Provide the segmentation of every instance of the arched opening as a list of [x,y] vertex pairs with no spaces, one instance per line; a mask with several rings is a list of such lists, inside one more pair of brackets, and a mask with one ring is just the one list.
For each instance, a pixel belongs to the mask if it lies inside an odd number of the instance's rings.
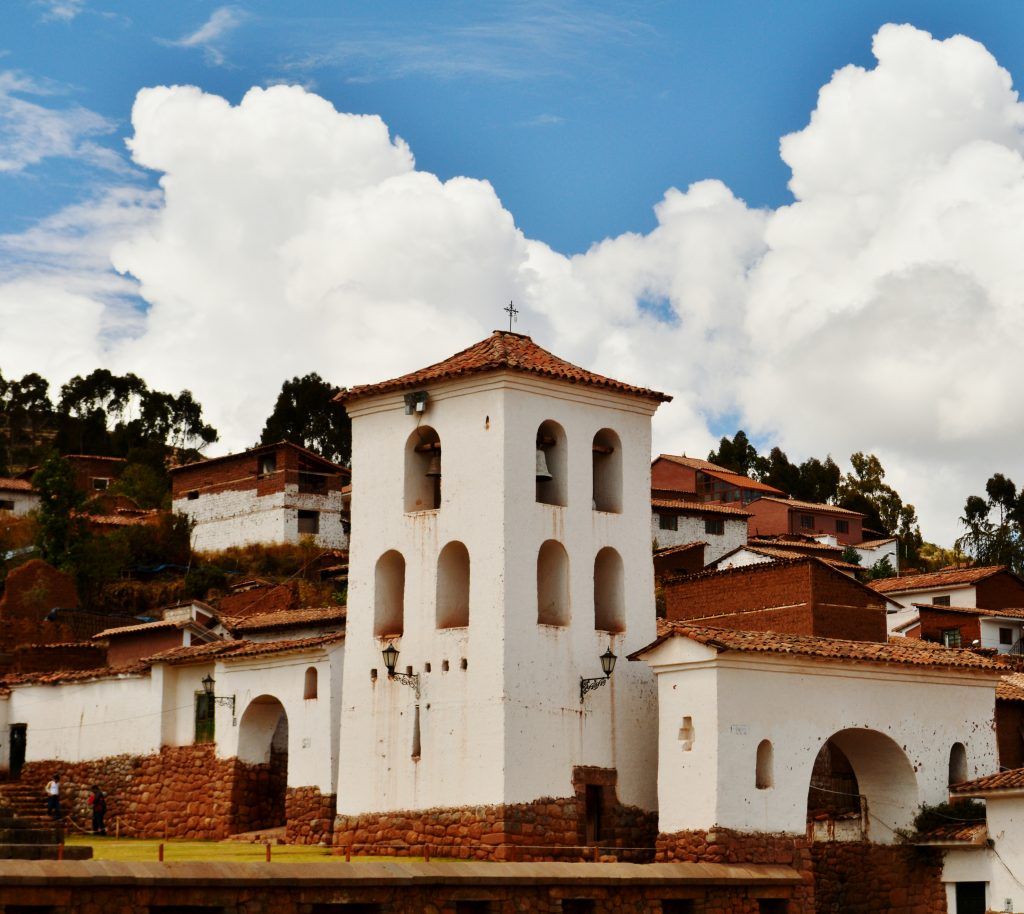
[[233,831],[237,833],[285,825],[285,798],[288,768],[288,720],[284,707],[278,699],[269,695],[261,695],[249,703],[240,719],[238,733],[238,766],[232,788]]
[[447,544],[442,550],[438,559],[436,590],[436,627],[441,628],[465,627],[469,625],[470,560],[468,551],[464,544],[456,540]]
[[622,512],[622,451],[620,439],[614,431],[606,428],[599,431],[594,437],[592,446],[593,510],[617,513]]
[[768,789],[774,786],[773,763],[773,750],[772,743],[767,739],[761,741],[756,749],[756,760],[755,785],[757,789]]
[[808,792],[808,818],[818,835],[821,829],[834,828],[833,837],[856,841],[868,838],[875,843],[892,843],[897,839],[896,830],[909,828],[919,805],[917,778],[912,765],[901,747],[888,736],[872,730],[853,728],[840,731],[826,741],[815,759]]
[[317,685],[318,687],[318,670],[314,667],[310,667],[305,671],[304,690],[304,700],[316,699],[318,696]]
[[413,431],[407,440],[405,451],[405,483],[404,504],[406,513],[439,509],[441,502],[441,444],[437,432],[429,426],[422,426]]
[[567,506],[567,449],[565,432],[561,425],[551,420],[547,420],[540,425],[536,438],[535,466],[536,470],[536,502],[560,506]]
[[949,757],[948,770],[948,785],[960,784],[968,780],[967,754],[965,745],[957,741],[951,748]]
[[538,554],[537,569],[537,586],[538,624],[561,626],[569,626],[570,618],[569,585],[569,562],[567,553],[562,544],[554,540],[549,540],[543,543]]
[[404,628],[405,561],[403,556],[395,550],[390,550],[382,555],[377,561],[375,569],[374,633],[378,637],[402,635]]
[[595,630],[617,633],[625,630],[624,588],[624,575],[622,558],[613,547],[604,547],[596,554],[594,566],[594,596]]

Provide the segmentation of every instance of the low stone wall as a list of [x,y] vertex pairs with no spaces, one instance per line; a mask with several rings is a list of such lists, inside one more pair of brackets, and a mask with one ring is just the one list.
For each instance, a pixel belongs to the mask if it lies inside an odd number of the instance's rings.
[[85,762],[36,761],[24,765],[20,781],[38,785],[42,799],[43,787],[55,771],[61,773],[63,808],[87,828],[92,818],[86,799],[94,783],[107,794],[108,806],[107,819],[108,831],[113,831],[119,821],[121,834],[139,837],[164,837],[220,839],[236,833],[285,824],[284,769],[280,764],[250,765],[235,759],[217,759],[213,744],[165,747],[158,754],[142,757],[123,755]]
[[315,787],[287,788],[285,795],[285,805],[287,825],[286,839],[289,844],[318,844],[331,842],[336,812],[336,796],[332,794],[323,794]]
[[897,845],[877,845],[859,842],[822,842],[811,845],[817,908],[818,913],[871,914],[882,911],[892,914],[947,914],[945,887],[941,881],[942,855],[937,850]]

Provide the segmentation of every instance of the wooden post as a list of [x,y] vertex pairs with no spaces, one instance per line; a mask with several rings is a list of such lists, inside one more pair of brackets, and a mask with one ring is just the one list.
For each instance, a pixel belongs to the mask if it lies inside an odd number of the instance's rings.
[[120,830],[120,818],[118,815],[115,819],[115,837],[119,840]]
[[58,844],[57,851],[57,860],[62,861],[64,857],[64,845],[63,841]]
[[593,851],[593,862],[599,862],[600,850],[599,846],[595,845]]
[[265,856],[266,862],[271,862],[271,845],[269,841],[265,844]]
[[427,843],[424,846],[424,861],[428,863],[430,862],[430,847]]
[[160,843],[158,846],[158,862],[164,862],[164,844]]
[[345,844],[345,856],[346,862],[351,862],[351,844]]

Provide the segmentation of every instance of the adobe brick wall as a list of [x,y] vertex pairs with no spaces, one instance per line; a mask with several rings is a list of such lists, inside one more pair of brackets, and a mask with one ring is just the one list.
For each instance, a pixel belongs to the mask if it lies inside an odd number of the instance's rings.
[[290,844],[311,844],[330,843],[336,814],[336,796],[332,794],[323,794],[315,787],[287,788],[285,795],[285,805],[287,825],[286,832],[286,841]]
[[1001,768],[1013,768],[1024,767],[1024,702],[997,700],[995,717],[999,764]]
[[334,845],[353,845],[353,854],[374,855],[383,846],[394,848],[386,852],[398,856],[421,856],[428,847],[432,855],[450,855],[468,859],[526,861],[592,859],[587,840],[584,796],[588,784],[602,788],[601,818],[603,827],[597,842],[601,853],[615,855],[624,860],[651,860],[658,814],[619,804],[615,791],[615,771],[607,769],[577,768],[574,776],[575,796],[541,799],[530,803],[366,814],[355,816],[338,815],[334,825]]
[[53,760],[29,762],[22,770],[20,781],[38,786],[42,805],[43,787],[54,772],[61,772],[63,807],[81,824],[88,825],[91,815],[86,801],[91,786],[96,783],[107,793],[109,830],[119,817],[122,834],[137,837],[173,837],[217,840],[232,834],[284,824],[284,773],[279,764],[250,765],[235,759],[217,759],[213,744],[162,748],[159,754],[144,757],[120,755],[87,762],[69,763]]
[[976,605],[981,608],[992,609],[1019,608],[1024,606],[1024,586],[1011,573],[1003,571],[976,583]]
[[249,615],[278,612],[298,607],[298,587],[295,581],[284,584],[272,586],[261,586],[222,597],[218,604],[218,610],[221,615],[237,618],[243,618]]
[[183,646],[183,632],[175,627],[110,637],[107,652],[108,662],[111,667],[125,666],[164,650]]
[[651,485],[653,489],[671,490],[679,492],[696,493],[696,471],[692,468],[685,467],[660,458],[653,461],[651,473]]
[[[748,522],[749,536],[787,534],[811,534],[824,533],[834,535],[841,545],[856,544],[863,542],[863,517],[848,515],[839,517],[830,513],[805,510],[778,502],[757,499],[745,507],[752,515]],[[813,519],[813,527],[809,529],[801,526],[801,518],[803,514],[811,515]],[[848,532],[840,532],[837,528],[837,520],[846,520],[848,524]]]
[[77,670],[96,669],[106,665],[106,651],[101,647],[91,644],[70,642],[47,645],[20,645],[14,648],[11,657],[11,671],[16,672],[50,672],[60,670]]
[[125,459],[111,458],[83,455],[70,455],[65,458],[72,468],[76,488],[87,496],[97,494],[92,483],[92,478],[103,478],[113,480],[119,479],[128,463]]
[[702,619],[711,626],[761,631],[770,631],[879,642],[887,640],[884,601],[847,577],[813,560],[781,563],[762,563],[665,582],[664,586],[666,617],[671,620]]
[[980,640],[981,635],[979,617],[961,613],[944,612],[941,608],[933,609],[929,607],[919,609],[920,621],[919,632],[912,636],[920,639],[941,642],[943,630],[956,629],[960,631],[962,646],[967,647],[975,640]]

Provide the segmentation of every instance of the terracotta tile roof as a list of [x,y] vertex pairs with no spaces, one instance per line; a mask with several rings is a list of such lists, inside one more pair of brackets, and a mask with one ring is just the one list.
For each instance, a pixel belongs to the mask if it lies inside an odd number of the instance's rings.
[[992,791],[1013,790],[1024,790],[1024,768],[1016,768],[988,775],[974,780],[956,784],[950,787],[950,794],[962,796],[969,796]]
[[772,548],[779,548],[797,550],[806,550],[815,552],[841,554],[845,551],[844,547],[830,545],[804,536],[789,534],[763,534],[749,537],[747,544]]
[[943,612],[958,613],[983,617],[996,617],[1012,619],[1024,619],[1024,609],[1019,608],[999,609],[988,609],[972,607],[946,606],[927,603],[915,603],[910,604],[916,608]]
[[783,504],[792,509],[816,513],[821,513],[864,518],[863,513],[828,504],[809,502],[785,497],[779,498],[771,496],[765,496],[761,499],[770,502]]
[[857,544],[853,544],[854,548],[867,549],[876,549],[882,546],[896,542],[896,537],[890,537],[886,538],[871,540],[866,540]]
[[87,670],[68,670],[48,672],[18,673],[5,674],[2,678],[2,683],[7,686],[37,684],[55,684],[86,681],[125,676],[147,674],[149,670],[149,663],[139,662],[128,665],[117,667],[104,667]]
[[30,481],[25,479],[18,479],[6,477],[0,477],[0,491],[12,491],[35,492],[35,491]]
[[655,550],[654,555],[657,557],[663,557],[685,552],[699,548],[704,549],[708,544],[703,541],[694,541],[688,543],[665,547]]
[[673,511],[683,513],[702,515],[727,515],[744,518],[749,518],[751,514],[743,509],[726,505],[656,497],[652,497],[652,509]]
[[346,606],[328,606],[315,608],[293,609],[252,615],[238,619],[226,619],[222,621],[226,629],[234,633],[271,630],[331,624],[343,624],[346,618]]
[[652,644],[630,655],[629,659],[639,659],[654,647],[675,636],[686,637],[722,652],[729,651],[805,656],[837,661],[849,661],[972,670],[998,673],[1006,669],[1001,664],[967,650],[945,649],[938,651],[931,647],[923,647],[914,639],[900,639],[899,643],[850,641],[812,636],[702,627],[682,622],[658,620],[658,637]]
[[663,393],[627,384],[586,370],[559,358],[536,344],[527,336],[504,331],[494,331],[492,335],[443,361],[397,378],[373,384],[357,386],[340,392],[334,399],[338,402],[347,402],[361,397],[403,390],[454,379],[497,371],[515,371],[568,382],[607,389],[644,398],[666,402],[673,398]]
[[103,639],[166,629],[181,629],[190,628],[205,633],[216,640],[217,636],[195,620],[189,619],[185,620],[158,620],[153,622],[105,629],[93,636],[93,640]]
[[[745,550],[774,559],[792,559],[804,557],[804,553],[797,550],[762,546],[749,544],[733,551]],[[860,570],[861,566],[834,558],[828,555],[816,557],[835,568],[852,571]]]
[[288,441],[283,440],[272,444],[262,445],[240,452],[202,459],[188,463],[169,468],[168,472],[172,474],[184,470],[193,469],[236,459],[247,459],[255,455],[274,451],[281,447],[288,447],[319,463],[328,467],[338,474],[348,477],[352,474],[349,469],[339,465],[304,447]]
[[1024,673],[1013,673],[1002,678],[998,684],[996,696],[998,700],[1024,702]]
[[160,512],[155,509],[138,514],[119,513],[113,514],[94,514],[83,512],[74,512],[89,525],[112,527],[125,527],[145,525],[152,525],[158,521]]
[[264,642],[252,642],[244,640],[210,642],[210,643],[170,649],[153,655],[145,659],[145,663],[165,663],[176,665],[200,662],[210,659],[231,660],[244,659],[249,657],[310,650],[344,640],[344,635],[340,633],[331,633],[307,638]]
[[986,821],[976,822],[954,822],[934,827],[925,832],[919,833],[913,837],[913,843],[919,845],[963,845],[984,845],[988,836]]
[[745,489],[780,495],[785,495],[780,489],[701,459],[667,454],[660,454],[658,458],[697,470],[726,483]]
[[876,580],[870,583],[873,588],[884,593],[892,593],[941,588],[952,586],[968,586],[1004,571],[1009,572],[1008,566],[1003,565],[951,569],[928,573],[915,574]]

